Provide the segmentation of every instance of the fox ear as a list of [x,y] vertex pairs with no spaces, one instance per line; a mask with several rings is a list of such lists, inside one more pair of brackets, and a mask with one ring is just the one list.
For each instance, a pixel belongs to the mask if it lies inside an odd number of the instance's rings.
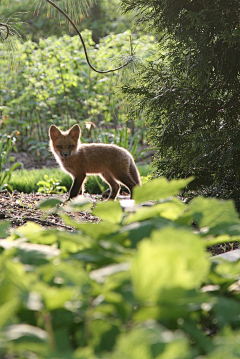
[[81,130],[78,124],[75,124],[74,127],[73,125],[69,131],[69,134],[72,138],[77,139],[80,137],[81,131]]
[[61,130],[60,132],[59,128],[54,125],[51,125],[49,129],[49,137],[52,139],[57,139],[61,134]]

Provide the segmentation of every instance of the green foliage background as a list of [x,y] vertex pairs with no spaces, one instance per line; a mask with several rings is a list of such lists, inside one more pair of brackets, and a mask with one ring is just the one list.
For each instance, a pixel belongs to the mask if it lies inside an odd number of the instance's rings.
[[[38,42],[40,38],[45,38],[53,36],[60,37],[67,33],[70,35],[76,35],[72,28],[67,28],[64,17],[45,1],[22,0],[15,2],[7,0],[2,0],[0,4],[0,19],[8,20],[11,25],[15,27],[19,34],[26,40],[26,39]],[[93,31],[93,39],[97,44],[101,38],[106,36],[110,33],[118,34],[131,28],[131,16],[121,15],[119,1],[115,0],[109,2],[105,0],[99,0],[96,2],[85,1],[77,2],[70,2],[65,0],[61,0],[58,4],[62,9],[66,10],[64,4],[68,3],[68,13],[72,19],[77,22],[77,25],[80,31],[87,29]],[[140,31],[139,26],[137,31]]]
[[[2,84],[0,91],[1,99],[0,108],[2,112],[3,120],[2,126],[10,131],[16,129],[20,131],[18,146],[24,149],[35,150],[45,155],[48,138],[48,129],[50,124],[54,123],[66,129],[76,122],[82,127],[82,135],[88,140],[94,141],[101,138],[101,128],[104,123],[106,129],[117,129],[122,126],[127,111],[131,104],[115,91],[120,82],[128,79],[129,73],[101,75],[94,73],[87,65],[79,38],[66,35],[60,38],[51,37],[40,41],[38,45],[30,40],[18,46],[21,56],[19,68],[14,72],[7,68],[6,60],[0,60],[3,70],[0,74],[0,80]],[[91,38],[91,31],[85,30],[83,34],[92,63],[99,69],[111,68],[123,62],[123,56],[129,55],[129,33],[113,34],[101,39],[100,43],[97,48]],[[138,50],[141,54],[141,59],[153,57],[156,46],[153,37],[143,36],[138,41]],[[130,120],[128,125],[132,131],[132,137],[136,128],[139,133],[139,138],[144,137],[143,124],[140,117],[136,125]],[[132,43],[135,47],[135,39]]]
[[[49,185],[54,178],[60,183],[60,186],[65,186],[69,190],[72,184],[72,178],[67,174],[58,168],[46,168],[44,167],[40,169],[36,169],[28,170],[24,169],[13,171],[10,179],[4,177],[3,183],[8,185],[12,190],[16,190],[21,193],[21,192],[26,193],[37,192],[39,187],[38,182],[44,180],[45,176],[49,179],[45,181],[51,180]],[[85,184],[85,192],[92,194],[100,194],[102,189],[106,190],[109,186],[99,178],[96,181],[96,176],[89,176]],[[139,165],[138,168],[141,176],[145,177],[146,181],[148,176],[152,170],[151,165],[145,165],[143,166]]]
[[[161,178],[134,189],[134,198],[137,205],[132,212],[123,211],[119,203],[110,201],[97,205],[91,212],[100,219],[98,223],[80,223],[68,216],[69,211],[90,211],[92,205],[80,197],[65,207],[53,207],[62,203],[54,197],[39,206],[44,211],[58,211],[66,224],[75,228],[68,232],[56,229],[45,229],[36,224],[30,223],[7,233],[9,222],[0,222],[0,256],[0,353],[3,358],[72,359],[120,358],[139,359],[214,359],[239,358],[240,319],[239,284],[239,260],[234,263],[211,257],[207,249],[215,244],[240,242],[240,220],[232,202],[199,197],[186,205],[176,196],[181,189],[191,185],[189,180],[168,180]],[[133,116],[139,119],[137,136],[145,136],[141,112],[146,117],[153,146],[159,149],[154,161],[157,167],[156,175],[166,174],[170,178],[195,174],[199,182],[225,196],[236,196],[238,178],[239,48],[239,14],[237,1],[215,0],[209,3],[201,1],[172,2],[168,1],[122,0],[124,9],[138,11],[137,21],[149,24],[150,31],[155,31],[159,44],[158,53],[153,36],[142,37],[136,51],[141,55],[140,72],[133,66],[127,74],[98,77],[88,69],[78,38],[64,35],[60,26],[56,27],[42,15],[27,25],[32,33],[32,38],[20,45],[21,61],[15,73],[10,70],[6,58],[1,57],[0,90],[2,130],[20,130],[20,147],[45,154],[49,123],[61,124],[64,129],[76,122],[80,123],[86,141],[94,139],[104,141],[121,140],[117,130],[133,105],[128,124],[136,133]],[[115,12],[107,25],[104,17],[88,22],[94,34],[86,30],[83,34],[95,67],[104,69],[118,58],[120,63],[129,51],[129,33],[105,35],[104,30],[119,31],[125,30],[125,24],[115,23]],[[45,30],[57,36],[39,40]],[[102,123],[113,133],[102,134]],[[109,4],[103,0],[100,5],[103,12]],[[115,92],[123,84],[123,95]],[[4,9],[3,16],[7,17],[8,9]],[[147,201],[149,206],[138,206]]]
[[170,1],[122,0],[123,7],[126,12],[132,10],[136,14],[136,22],[143,23],[155,34],[159,43],[159,61],[152,61],[137,74],[138,83],[124,86],[124,91],[134,99],[139,111],[145,111],[149,137],[152,145],[158,149],[155,159],[156,176],[164,175],[170,178],[179,178],[195,175],[196,179],[192,186],[194,188],[204,187],[204,195],[216,195],[226,198],[234,198],[239,209],[240,178],[239,155],[239,138],[240,88],[239,84],[240,48],[240,31],[239,26],[240,14],[238,1],[216,0],[210,2],[200,1],[188,1],[174,2]]
[[[76,222],[65,212],[86,210],[91,204],[80,198],[70,203],[70,207],[63,207],[60,211],[65,223],[76,228],[72,233],[56,229],[45,229],[33,222],[12,231],[10,236],[0,241],[1,293],[0,303],[1,353],[2,357],[27,358],[98,358],[163,359],[198,358],[214,359],[223,358],[239,358],[239,348],[240,305],[239,298],[239,262],[226,262],[217,258],[211,258],[206,249],[216,243],[240,241],[240,220],[232,202],[199,197],[186,206],[175,195],[192,180],[173,180],[169,182],[163,178],[154,180],[140,188],[135,188],[133,196],[137,204],[156,199],[150,207],[136,207],[134,211],[124,212],[118,202],[110,201],[98,204],[92,212],[102,220],[98,224]],[[41,203],[40,208],[46,212],[61,201],[53,198]],[[8,223],[0,221],[1,238],[5,236]],[[191,226],[193,219],[198,229]]]

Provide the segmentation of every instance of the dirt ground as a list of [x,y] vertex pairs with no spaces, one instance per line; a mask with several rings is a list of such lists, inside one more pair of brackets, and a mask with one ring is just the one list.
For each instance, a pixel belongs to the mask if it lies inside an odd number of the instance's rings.
[[[24,224],[29,221],[32,221],[41,225],[45,227],[57,227],[66,229],[72,232],[73,228],[65,225],[61,217],[56,214],[51,214],[47,216],[38,207],[40,202],[49,198],[54,197],[51,195],[35,193],[27,194],[16,191],[12,193],[7,192],[7,190],[2,190],[0,193],[0,220],[7,220],[11,222],[11,227],[16,228]],[[85,212],[80,212],[74,213],[74,217],[74,218],[80,221],[96,222],[98,219],[89,213]],[[91,199],[93,203],[97,200],[97,196],[92,195]],[[61,199],[67,199],[67,194],[61,195]],[[73,216],[73,214],[69,213],[70,216]]]
[[[2,190],[0,193],[0,220],[8,220],[11,224],[11,228],[16,228],[30,221],[37,223],[45,227],[55,227],[64,228],[72,232],[73,228],[66,226],[60,216],[52,214],[47,216],[38,208],[38,204],[42,201],[54,196],[50,194],[32,193],[28,194],[24,193],[20,193],[16,190],[11,193],[6,190]],[[15,159],[15,162],[21,162],[25,169],[39,169],[43,167],[52,168],[58,166],[54,158],[50,156],[46,159],[36,158],[29,153],[23,152],[12,153]],[[79,212],[74,214],[74,218],[83,221],[96,222],[98,219],[90,214],[85,212]],[[94,203],[100,196],[91,195],[91,199]],[[64,194],[58,197],[62,200],[66,200],[68,195]]]

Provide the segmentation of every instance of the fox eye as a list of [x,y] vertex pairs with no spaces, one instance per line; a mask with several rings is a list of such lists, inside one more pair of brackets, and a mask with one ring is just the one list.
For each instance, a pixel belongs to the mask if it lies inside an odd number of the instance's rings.
[[71,149],[75,147],[72,145],[68,145],[68,149]]
[[58,145],[56,146],[58,149],[62,149],[62,145]]

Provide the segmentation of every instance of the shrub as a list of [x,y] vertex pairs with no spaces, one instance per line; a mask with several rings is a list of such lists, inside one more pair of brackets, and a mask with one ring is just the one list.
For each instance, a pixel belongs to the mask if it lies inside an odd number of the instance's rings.
[[157,169],[156,176],[165,176],[169,178],[180,178],[194,175],[196,179],[192,186],[196,188],[200,185],[206,188],[209,195],[217,193],[224,198],[234,198],[239,209],[240,178],[239,155],[239,124],[240,102],[239,63],[240,55],[239,18],[238,1],[216,0],[210,2],[198,1],[189,1],[175,2],[169,1],[121,0],[126,11],[137,9],[137,21],[146,23],[159,39],[159,61],[155,61],[144,67],[137,75],[138,82],[125,88],[126,92],[138,100],[136,104],[140,110],[144,109],[148,130],[149,137],[153,146],[158,149],[154,162]]
[[[63,206],[60,212],[67,224],[76,228],[72,233],[56,229],[44,229],[39,225],[31,223],[12,231],[10,237],[0,242],[1,251],[0,258],[1,276],[0,287],[2,295],[0,305],[1,351],[3,356],[19,358],[112,358],[171,359],[200,357],[205,359],[236,358],[240,355],[238,341],[240,321],[239,314],[240,308],[238,284],[239,274],[239,261],[233,263],[211,258],[206,248],[216,243],[240,241],[240,220],[232,202],[213,199],[196,198],[191,204],[185,205],[175,196],[190,180],[167,181],[163,178],[148,183],[141,188],[135,188],[133,196],[137,204],[154,200],[151,207],[141,206],[125,213],[118,202],[110,201],[98,204],[92,212],[102,220],[98,224],[77,222],[66,214]],[[80,197],[71,202],[71,210],[83,211],[92,205]],[[43,209],[49,209],[53,204],[51,199],[39,205]],[[7,226],[6,222],[0,222],[2,237]],[[190,224],[194,219],[195,227]]]

